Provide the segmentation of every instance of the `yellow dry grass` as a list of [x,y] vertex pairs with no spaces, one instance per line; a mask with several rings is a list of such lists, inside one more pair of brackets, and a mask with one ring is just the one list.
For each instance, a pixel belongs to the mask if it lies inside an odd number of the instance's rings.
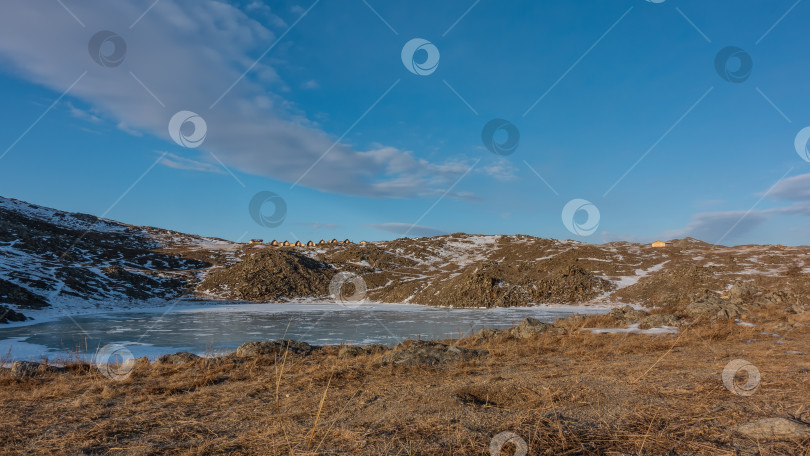
[[[139,364],[125,381],[110,380],[93,369],[74,362],[65,374],[47,374],[19,381],[4,372],[0,378],[0,454],[104,454],[127,455],[170,454],[248,454],[291,455],[339,454],[388,455],[487,455],[492,437],[506,430],[524,438],[531,455],[624,454],[661,455],[810,454],[808,441],[754,442],[733,434],[733,427],[767,417],[810,419],[810,330],[801,327],[779,337],[729,322],[686,326],[679,336],[652,336],[628,334],[596,335],[579,329],[597,321],[584,320],[563,335],[545,335],[526,340],[469,338],[451,343],[490,351],[487,358],[435,367],[390,366],[380,363],[380,354],[344,359],[337,356],[338,347],[329,347],[305,358],[286,354],[277,358],[242,359],[232,356],[178,366]],[[762,372],[762,384],[753,396],[734,395],[722,384],[721,371],[733,359],[747,359]]]

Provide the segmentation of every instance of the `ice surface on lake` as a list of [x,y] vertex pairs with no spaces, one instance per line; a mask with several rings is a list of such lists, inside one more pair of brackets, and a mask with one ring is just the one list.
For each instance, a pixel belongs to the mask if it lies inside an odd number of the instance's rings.
[[365,303],[351,306],[332,303],[288,303],[280,304],[224,303],[191,306],[184,302],[185,307],[169,307],[57,318],[41,323],[0,328],[0,354],[11,354],[11,359],[76,358],[90,359],[104,344],[123,344],[136,356],[155,358],[166,353],[189,351],[202,355],[230,353],[243,342],[286,338],[300,340],[319,345],[347,343],[358,344],[382,343],[392,345],[407,339],[437,339],[466,336],[485,328],[506,328],[516,324],[526,317],[533,317],[548,323],[574,313],[588,314],[607,312],[608,306],[543,306],[519,308],[476,309],[450,309],[407,304]]

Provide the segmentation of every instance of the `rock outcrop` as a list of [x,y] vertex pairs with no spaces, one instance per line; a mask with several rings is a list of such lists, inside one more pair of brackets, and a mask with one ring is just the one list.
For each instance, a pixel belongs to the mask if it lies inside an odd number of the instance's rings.
[[796,421],[783,418],[767,418],[739,426],[734,431],[741,436],[756,440],[802,440],[810,438],[810,426],[806,423]]
[[188,352],[179,352],[175,353],[164,355],[157,359],[157,363],[161,364],[165,364],[180,365],[195,361],[201,359],[201,357],[195,354]]
[[250,357],[265,356],[270,357],[278,355],[282,356],[286,353],[290,355],[306,356],[311,354],[314,349],[316,348],[305,342],[292,340],[276,340],[274,341],[269,341],[251,342],[245,343],[239,346],[236,351],[236,355],[240,357]]
[[393,350],[382,357],[381,362],[399,365],[423,365],[436,366],[444,363],[470,360],[482,357],[489,353],[485,350],[477,350],[448,345],[432,341],[417,341],[409,340],[396,345]]

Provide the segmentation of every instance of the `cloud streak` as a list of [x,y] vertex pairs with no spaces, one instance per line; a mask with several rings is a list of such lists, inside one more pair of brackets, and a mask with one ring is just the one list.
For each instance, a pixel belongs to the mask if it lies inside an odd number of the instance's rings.
[[747,234],[775,217],[795,215],[810,217],[810,173],[784,179],[773,186],[768,193],[763,192],[758,194],[773,202],[790,203],[786,206],[764,209],[752,209],[748,211],[737,210],[731,211],[701,212],[693,215],[692,221],[682,228],[665,232],[663,236],[667,238],[693,237],[707,242],[716,243],[728,238],[735,239]]
[[[121,130],[134,134],[142,132],[168,140],[167,120],[180,109],[194,111],[206,120],[209,132],[201,149],[216,155],[231,169],[293,183],[327,150],[332,150],[297,184],[332,193],[378,198],[398,198],[436,195],[469,167],[462,161],[434,163],[415,157],[412,152],[381,145],[369,150],[358,150],[347,144],[335,144],[335,137],[323,131],[280,95],[286,86],[275,67],[256,61],[280,36],[234,6],[212,0],[162,0],[130,30],[133,21],[144,13],[144,3],[133,0],[71,4],[71,11],[87,25],[84,29],[56,3],[40,0],[8,2],[0,19],[0,60],[22,77],[61,93],[85,70],[89,72],[68,94],[90,105],[93,115],[112,118]],[[122,65],[110,69],[96,64],[88,54],[88,41],[97,30],[111,30],[121,35],[128,46]],[[253,70],[212,108],[211,104],[253,64]],[[358,117],[376,101],[374,96],[355,105]],[[279,28],[288,25],[274,14],[270,23]],[[248,8],[273,15],[255,1]],[[381,81],[378,93],[382,94],[392,81]],[[503,177],[507,172],[496,168],[493,173]]]

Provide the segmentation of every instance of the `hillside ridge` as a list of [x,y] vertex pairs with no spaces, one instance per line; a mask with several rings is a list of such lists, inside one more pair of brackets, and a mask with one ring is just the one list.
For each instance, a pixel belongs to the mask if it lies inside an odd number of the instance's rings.
[[805,301],[810,294],[810,247],[755,245],[731,247],[713,245],[691,238],[669,241],[666,247],[654,248],[645,244],[618,241],[600,245],[519,235],[472,235],[461,233],[432,237],[299,248],[243,244],[152,227],[135,226],[84,214],[70,213],[0,197],[0,314],[0,320],[57,306],[64,312],[87,312],[112,310],[178,299],[233,300],[262,302],[308,299],[330,301],[348,296],[381,302],[397,302],[453,307],[504,307],[564,303],[608,303],[655,307],[683,307],[702,300],[724,298],[734,285],[752,290],[754,294],[777,293],[789,301]]

